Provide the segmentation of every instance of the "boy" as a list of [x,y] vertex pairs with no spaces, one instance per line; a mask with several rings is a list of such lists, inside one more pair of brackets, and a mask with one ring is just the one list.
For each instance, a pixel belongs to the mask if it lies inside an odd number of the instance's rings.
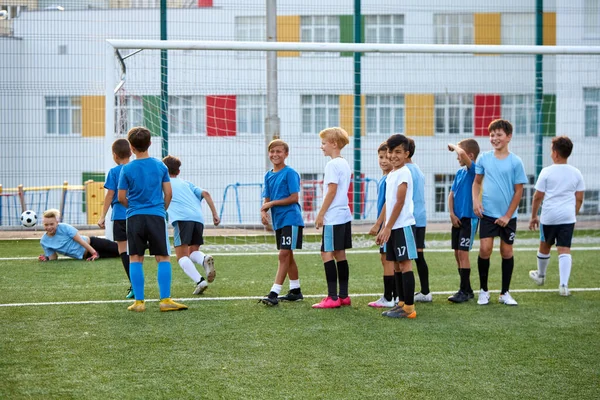
[[[323,154],[332,159],[326,164],[323,185],[324,198],[322,206],[315,220],[315,227],[319,229],[323,227],[321,250],[321,256],[323,260],[328,290],[328,296],[311,307],[319,309],[328,308],[335,308],[351,305],[351,300],[348,295],[349,267],[345,250],[352,247],[351,226],[351,214],[348,202],[348,190],[351,178],[351,171],[348,162],[340,156],[341,151],[349,142],[348,135],[345,130],[339,127],[332,127],[323,130],[319,133]],[[337,290],[338,278],[339,280],[339,295]]]
[[[529,275],[537,285],[543,285],[544,283],[552,245],[556,243],[558,253],[560,285],[558,293],[562,296],[569,296],[568,282],[570,276],[572,260],[570,253],[570,249],[576,217],[582,205],[585,187],[582,175],[578,169],[567,164],[568,157],[572,154],[573,142],[566,136],[552,138],[551,153],[553,165],[543,168],[535,186],[536,191],[533,198],[531,219],[529,225],[530,231],[540,227],[540,243],[537,255],[537,270],[529,271]],[[543,200],[541,218],[538,218],[538,211]]]
[[[126,216],[126,210],[118,201],[117,191],[119,175],[123,165],[127,164],[131,156],[131,151],[129,143],[126,139],[121,138],[114,141],[112,145],[112,151],[113,159],[117,165],[109,170],[104,186],[107,191],[105,196],[102,213],[98,223],[99,227],[105,229],[105,218],[109,208],[112,207],[111,219],[113,222],[113,239],[117,244],[120,257],[129,282],[130,282],[129,257],[127,253]],[[131,285],[130,285],[126,299],[130,299],[134,297]]]
[[[273,165],[272,169],[265,174],[262,196],[264,200],[261,210],[261,220],[264,226],[269,226],[268,210],[271,210],[271,218],[276,237],[276,246],[279,251],[278,262],[278,268],[274,283],[268,295],[260,301],[267,306],[276,306],[280,300],[289,301],[298,301],[303,299],[300,285],[298,268],[293,254],[293,250],[302,248],[303,230],[304,224],[299,203],[300,181],[300,176],[295,170],[284,163],[289,154],[289,145],[282,140],[276,139],[269,143],[268,148],[269,158]],[[289,276],[289,292],[284,296],[279,297],[286,275]]]
[[115,242],[106,239],[95,237],[80,236],[78,230],[66,223],[59,223],[60,215],[59,210],[53,209],[44,211],[42,223],[46,232],[41,238],[40,243],[43,249],[44,253],[37,258],[42,262],[57,260],[59,254],[81,260],[93,261],[99,258],[113,258],[119,256],[117,245]]
[[470,264],[469,255],[477,229],[479,220],[473,211],[472,194],[472,186],[476,175],[475,171],[476,165],[475,161],[479,155],[480,149],[477,141],[473,139],[464,139],[456,145],[448,143],[448,150],[456,152],[458,161],[461,167],[456,174],[448,198],[448,206],[452,225],[451,236],[452,247],[458,267],[460,282],[459,290],[447,299],[451,302],[456,303],[463,303],[475,297],[470,282]]
[[[212,213],[214,226],[218,226],[221,222],[210,193],[197,187],[191,183],[179,178],[181,162],[178,158],[170,155],[162,159],[168,169],[172,191],[172,198],[167,210],[168,218],[174,229],[174,245],[178,262],[183,271],[191,278],[196,285],[193,294],[198,295],[205,291],[209,282],[213,282],[216,276],[213,257],[198,250],[203,243],[204,219],[201,207],[201,202],[204,198]],[[202,265],[207,276],[206,281],[195,267],[194,263]]]
[[410,171],[405,164],[409,154],[410,143],[407,137],[403,135],[397,134],[391,136],[387,141],[389,158],[393,169],[386,179],[386,219],[385,226],[377,236],[376,243],[380,245],[386,244],[386,259],[394,262],[395,275],[400,276],[397,282],[402,283],[397,286],[399,303],[388,311],[384,311],[381,315],[393,318],[404,318],[415,319],[417,314],[414,305],[414,297],[415,281],[412,269],[412,260],[417,258],[415,238],[415,219],[413,213],[414,208],[413,199],[413,181]]
[[[376,236],[379,232],[385,219],[385,211],[386,179],[392,168],[387,155],[387,142],[383,142],[378,148],[378,161],[383,174],[378,183],[377,212],[378,219],[369,232],[370,235]],[[394,262],[386,260],[386,247],[384,243],[379,249],[380,256],[383,269],[384,293],[382,297],[375,301],[368,303],[368,306],[378,308],[387,308],[395,306],[394,297],[395,290],[394,271]]]
[[522,161],[518,156],[509,151],[508,146],[512,137],[513,127],[509,121],[501,119],[496,119],[489,124],[490,142],[494,150],[483,153],[480,157],[475,169],[476,175],[472,188],[473,209],[476,216],[480,218],[480,250],[478,260],[478,267],[481,287],[478,299],[479,306],[489,304],[488,275],[491,255],[493,248],[494,237],[501,236],[500,251],[502,259],[502,285],[499,300],[501,304],[514,306],[518,304],[512,297],[509,292],[510,283],[514,266],[513,247],[517,224],[517,210],[523,191],[523,185],[528,182]]
[[151,144],[151,133],[146,127],[134,127],[128,131],[128,140],[136,159],[128,164],[124,165],[121,171],[118,186],[118,200],[126,208],[128,253],[130,257],[130,275],[135,301],[127,310],[139,312],[145,311],[143,261],[146,248],[149,248],[150,255],[155,255],[158,265],[158,282],[161,301],[159,305],[160,311],[169,311],[186,310],[187,306],[175,302],[170,298],[171,282],[170,246],[167,236],[166,212],[172,197],[172,192],[167,167],[160,161],[149,156],[148,148]]
[[415,302],[432,302],[432,296],[429,286],[429,274],[427,262],[424,258],[426,223],[425,186],[425,178],[423,173],[418,166],[411,161],[416,147],[413,139],[407,137],[409,144],[409,155],[405,165],[410,170],[413,181],[413,198],[414,210],[413,214],[416,222],[415,240],[417,248],[417,257],[415,261],[417,266],[417,270],[421,287],[420,292],[415,293],[414,298]]

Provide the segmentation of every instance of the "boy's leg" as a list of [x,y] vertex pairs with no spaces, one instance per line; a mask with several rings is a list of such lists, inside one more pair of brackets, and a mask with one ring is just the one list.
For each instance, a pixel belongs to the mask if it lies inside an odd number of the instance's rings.
[[137,301],[145,301],[144,292],[144,277],[143,264],[144,256],[134,255],[130,255],[130,276],[136,302]]
[[540,242],[537,254],[537,270],[533,270],[529,271],[529,275],[532,280],[538,285],[543,285],[545,281],[545,277],[547,272],[547,268],[549,264],[551,256],[551,245],[544,241],[540,241]]
[[419,278],[421,289],[419,293],[415,294],[415,300],[421,302],[429,302],[433,299],[430,294],[428,265],[424,257],[425,239],[426,227],[419,227],[415,229],[415,238],[417,250],[417,257],[415,261],[417,266],[417,270]]
[[125,271],[129,281],[130,281],[130,259],[128,254],[127,253],[127,242],[126,240],[124,241],[117,241],[118,251]]
[[569,296],[570,294],[568,287],[572,264],[572,258],[570,252],[570,248],[561,246],[557,247],[559,264],[559,279],[560,277],[559,293],[563,296]]
[[503,238],[500,244],[500,251],[502,259],[502,283],[501,290],[499,298],[499,302],[503,304],[512,306],[516,306],[518,303],[514,300],[509,292],[510,288],[510,284],[514,268],[513,245],[505,242]]
[[132,311],[144,311],[145,307],[143,304],[144,300],[144,279],[143,262],[147,244],[147,227],[144,215],[136,215],[127,219],[126,225],[127,243],[130,262],[130,278],[136,302],[131,306],[127,308]]
[[90,244],[97,252],[100,258],[115,258],[120,256],[117,243],[113,241],[102,238],[96,237],[90,237]]
[[328,296],[333,300],[338,300],[338,292],[337,288],[338,278],[338,272],[335,260],[334,259],[333,252],[321,252],[321,255],[324,265],[325,272],[328,290]]

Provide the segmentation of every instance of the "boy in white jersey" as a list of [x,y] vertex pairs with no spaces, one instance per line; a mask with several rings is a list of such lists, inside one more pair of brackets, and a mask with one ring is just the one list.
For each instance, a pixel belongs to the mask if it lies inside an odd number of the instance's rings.
[[409,154],[410,143],[407,137],[403,135],[397,134],[392,136],[387,140],[389,160],[394,170],[387,175],[386,184],[385,225],[377,236],[376,243],[380,245],[386,243],[386,259],[394,262],[395,273],[401,272],[401,283],[397,288],[399,302],[395,307],[381,314],[393,318],[406,318],[413,319],[417,316],[414,305],[414,298],[415,280],[411,260],[418,258],[415,239],[416,223],[414,216],[413,191],[413,181],[410,171],[405,164]]
[[[540,244],[537,256],[537,270],[530,271],[529,275],[536,284],[543,285],[544,283],[552,245],[556,244],[558,253],[560,282],[559,287],[559,294],[563,296],[569,296],[568,283],[570,275],[572,261],[570,253],[570,249],[575,222],[583,201],[585,186],[581,172],[576,168],[567,164],[567,160],[572,151],[573,143],[567,136],[553,137],[551,148],[551,157],[553,161],[553,165],[543,168],[535,186],[536,191],[533,198],[531,219],[529,225],[530,231],[540,227]],[[541,218],[538,218],[538,212],[543,200]]]
[[[207,282],[213,282],[216,275],[213,257],[198,250],[203,243],[204,218],[202,213],[201,202],[204,198],[212,213],[214,226],[218,226],[220,222],[214,203],[209,193],[187,181],[177,178],[180,173],[181,161],[176,157],[169,155],[163,159],[163,163],[167,166],[169,173],[173,195],[167,211],[170,222],[174,228],[174,245],[178,262],[183,271],[197,284],[193,294],[202,294],[208,286]],[[206,281],[195,267],[194,262],[203,266],[207,277]]]

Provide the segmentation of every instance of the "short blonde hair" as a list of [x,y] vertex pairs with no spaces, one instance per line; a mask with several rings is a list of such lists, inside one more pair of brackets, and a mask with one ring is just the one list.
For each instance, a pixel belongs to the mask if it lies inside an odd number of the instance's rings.
[[331,127],[323,130],[319,133],[320,138],[331,142],[335,142],[341,150],[345,146],[349,143],[349,137],[347,132],[343,128],[339,127]]
[[287,143],[280,139],[273,139],[268,145],[268,151],[269,151],[274,147],[278,146],[282,146],[287,154],[288,152],[289,154],[289,147]]
[[54,218],[58,220],[60,219],[60,211],[57,209],[49,209],[43,212],[43,218]]

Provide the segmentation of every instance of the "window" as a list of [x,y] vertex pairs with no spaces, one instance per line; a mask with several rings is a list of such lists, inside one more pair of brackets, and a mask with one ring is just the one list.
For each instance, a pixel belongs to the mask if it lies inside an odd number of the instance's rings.
[[160,5],[160,0],[129,0],[132,2],[130,3],[132,8],[158,8]]
[[[340,43],[340,26],[339,17],[335,16],[302,16],[301,19],[301,29],[300,27],[301,42],[321,42]],[[301,54],[339,56],[339,53],[329,52],[304,52]]]
[[536,19],[534,13],[502,13],[501,20],[501,43],[504,45],[535,45],[536,41]]
[[117,135],[126,135],[129,129],[136,126],[144,126],[143,107],[143,100],[141,96],[120,96],[115,98],[115,131]]
[[237,110],[237,130],[238,134],[264,134],[265,117],[266,109],[266,100],[265,96],[259,95],[239,95],[236,102]]
[[599,120],[600,98],[600,88],[583,88],[584,100],[585,137],[598,137],[600,128]]
[[72,135],[80,135],[82,128],[81,105],[81,98],[78,96],[47,96],[45,99],[46,113],[46,134]]
[[367,15],[365,18],[365,43],[381,43],[400,44],[404,43],[404,15]]
[[319,174],[307,173],[301,173],[301,202],[303,214],[303,218],[305,222],[314,222],[318,208],[319,200],[322,200],[322,174],[321,176],[321,180],[319,180]]
[[536,132],[536,125],[535,99],[534,95],[502,95],[502,118],[510,121],[513,125],[513,133],[518,135],[535,134]]
[[264,41],[266,38],[266,21],[264,16],[248,16],[244,17],[235,17],[235,41]]
[[598,0],[584,0],[584,8],[583,12],[584,18],[584,38],[596,39],[600,38],[600,4]]
[[474,44],[474,31],[473,14],[435,14],[434,17],[435,41],[436,44]]
[[317,134],[322,130],[328,127],[335,126],[339,126],[339,97],[336,95],[301,95],[302,121],[302,133],[313,134]]
[[434,179],[435,201],[435,212],[445,213],[449,211],[447,201],[455,176],[454,174],[435,174]]
[[586,190],[584,193],[584,198],[582,207],[581,214],[586,215],[598,215],[600,210],[600,191],[596,190]]
[[389,135],[399,133],[404,133],[404,121],[405,117],[404,100],[404,95],[366,95],[366,102],[367,134],[384,134]]
[[518,208],[518,214],[525,214],[530,215],[531,211],[531,207],[533,196],[535,192],[535,175],[527,175],[528,183],[523,185],[523,192]]
[[473,134],[473,96],[469,94],[445,94],[443,95],[435,95],[435,130],[436,134]]
[[206,101],[204,96],[169,96],[169,130],[171,134],[191,135],[206,134]]

